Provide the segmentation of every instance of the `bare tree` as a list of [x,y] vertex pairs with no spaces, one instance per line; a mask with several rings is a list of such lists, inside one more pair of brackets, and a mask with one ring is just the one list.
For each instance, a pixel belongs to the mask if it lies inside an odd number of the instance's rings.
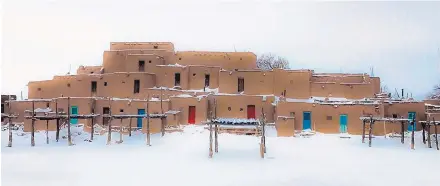
[[281,69],[290,69],[288,60],[282,57],[274,55],[274,54],[269,53],[267,54],[263,54],[258,57],[256,62],[257,64],[257,68],[264,70]]
[[433,91],[429,97],[431,99],[440,99],[440,84],[436,85],[435,84]]

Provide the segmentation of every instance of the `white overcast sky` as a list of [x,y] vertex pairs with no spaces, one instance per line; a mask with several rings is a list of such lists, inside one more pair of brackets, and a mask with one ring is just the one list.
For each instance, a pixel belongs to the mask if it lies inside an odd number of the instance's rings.
[[22,90],[26,98],[28,81],[50,79],[55,75],[68,73],[70,64],[73,73],[79,65],[101,65],[103,51],[109,48],[109,41],[169,41],[174,43],[177,50],[197,50],[230,51],[251,51],[257,53],[272,52],[285,57],[290,61],[291,68],[310,68],[320,72],[363,72],[370,73],[370,67],[374,66],[374,74],[381,77],[382,82],[391,90],[404,88],[418,99],[422,99],[440,79],[440,2],[326,2],[314,3],[271,1],[240,1],[232,0],[207,3],[203,1],[160,0],[154,3],[141,0],[9,0],[3,2],[2,29],[2,84],[1,89],[2,93],[11,93],[19,95]]

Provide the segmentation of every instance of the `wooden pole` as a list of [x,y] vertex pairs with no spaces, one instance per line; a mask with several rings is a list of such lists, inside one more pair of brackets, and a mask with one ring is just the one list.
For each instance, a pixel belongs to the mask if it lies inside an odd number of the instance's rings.
[[438,151],[439,149],[438,136],[437,125],[435,121],[435,118],[433,118],[434,127],[435,131],[435,135],[436,147]]
[[213,154],[212,144],[213,140],[212,137],[213,139],[212,132],[212,127],[213,129],[212,124],[212,122],[210,122],[209,125],[209,133],[210,131],[209,140],[209,158],[212,158]]
[[48,134],[49,126],[49,120],[46,120],[46,144],[49,144],[49,138]]
[[110,145],[111,143],[112,127],[111,128],[112,119],[111,108],[112,110],[111,106],[112,108],[112,102],[110,97],[109,100],[109,112],[108,127],[107,145]]
[[[91,133],[90,140],[93,141],[94,135],[94,117],[92,117],[91,120]],[[94,114],[95,110],[96,101],[97,100],[93,99],[91,101],[91,112],[93,116],[95,113]]]
[[413,124],[415,124],[415,120],[413,119],[411,123],[412,127],[411,140],[411,149],[415,149],[414,138],[415,125]]
[[262,131],[263,147],[264,153],[266,153],[266,145],[265,140],[266,142],[265,134],[266,118],[266,116],[264,112],[263,107],[262,109],[263,120]]
[[70,103],[70,97],[68,97],[68,109],[67,107],[68,113],[68,120],[67,118],[68,122],[67,120],[68,126],[68,145],[70,146],[72,145],[71,134],[71,126],[70,111],[71,108]]
[[35,146],[35,134],[34,136],[35,130],[35,108],[34,101],[32,101],[32,110],[31,125],[31,146]]
[[119,134],[120,132],[120,138],[119,143],[122,143],[123,141],[123,125],[122,127],[123,123],[123,119],[121,117],[120,122],[120,129]]
[[56,140],[58,143],[59,139],[60,129],[60,125],[59,121],[60,123],[60,118],[58,118],[58,99],[56,99],[55,101],[55,105],[56,109],[55,107],[56,114],[55,112],[56,116]]
[[421,123],[422,127],[422,140],[425,145],[426,143],[425,130],[426,124],[425,123]]
[[[161,118],[161,132],[162,138],[165,134],[165,123],[164,118],[161,117],[160,120]],[[160,93],[160,100],[161,114],[163,114],[163,91],[161,86]]]
[[404,121],[401,121],[401,143],[404,144]]
[[363,119],[363,123],[362,136],[362,143],[365,143],[365,131],[366,123],[365,125],[366,121],[364,120]]
[[431,138],[431,134],[430,129],[431,131],[430,126],[430,122],[428,117],[427,125],[428,129],[427,130],[428,135],[427,138],[428,144],[428,148],[432,148]]
[[[10,118],[7,118],[8,122],[8,130],[9,136],[8,147],[12,147],[12,139],[13,141],[12,136],[12,118],[8,117]],[[7,104],[8,104],[8,113],[7,113],[9,117],[11,114],[11,105],[10,100],[11,102],[11,96],[7,96],[9,97]]]
[[215,152],[218,153],[218,132],[219,128],[218,130],[218,125],[216,122],[215,127]]
[[132,118],[129,118],[129,128],[128,133],[129,131],[129,135],[131,138],[132,123]]
[[370,121],[369,134],[369,147],[373,146],[372,145],[372,132],[374,124],[375,121],[371,118],[370,117]]
[[387,138],[386,136],[387,136],[386,126],[386,122],[384,121],[383,120],[384,132],[384,137]]
[[149,110],[149,95],[147,95],[146,111],[147,124],[146,128],[147,126],[147,145],[150,146],[151,146],[150,135],[150,125]]

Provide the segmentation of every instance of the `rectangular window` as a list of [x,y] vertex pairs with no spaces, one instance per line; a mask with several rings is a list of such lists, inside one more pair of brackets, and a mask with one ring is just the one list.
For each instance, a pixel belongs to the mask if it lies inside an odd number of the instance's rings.
[[295,116],[295,112],[290,112],[290,116],[293,117]]
[[139,60],[138,65],[139,72],[144,72],[145,70],[145,61],[143,60]]
[[180,73],[175,73],[175,86],[180,86]]
[[393,114],[392,116],[393,118],[397,118],[397,114]]
[[210,85],[210,75],[209,74],[205,74],[205,87],[209,87]]
[[140,91],[140,80],[134,80],[134,93],[139,93]]
[[243,92],[244,90],[244,78],[238,78],[238,92]]
[[332,120],[332,116],[327,116],[326,119],[328,120]]
[[97,82],[96,81],[92,81],[91,84],[91,89],[92,93],[96,93],[97,91]]
[[1,113],[4,113],[4,104],[1,104]]
[[[108,107],[103,107],[103,114],[110,114],[110,108]],[[110,118],[106,117],[103,117],[103,125],[108,125]]]

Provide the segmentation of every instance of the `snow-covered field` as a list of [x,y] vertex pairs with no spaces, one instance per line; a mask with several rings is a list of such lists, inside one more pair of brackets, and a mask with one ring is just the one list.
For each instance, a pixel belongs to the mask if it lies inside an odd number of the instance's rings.
[[[7,148],[7,131],[2,131],[1,164],[1,186],[8,186],[65,186],[76,185],[81,186],[94,185],[117,186],[140,185],[188,185],[195,186],[210,185],[214,186],[241,185],[263,186],[294,185],[321,186],[325,185],[340,186],[374,186],[378,185],[391,186],[433,186],[440,185],[440,151],[427,148],[421,142],[420,138],[416,138],[416,150],[410,150],[409,139],[402,145],[399,139],[376,137],[373,141],[373,148],[361,143],[360,136],[353,136],[349,139],[342,139],[335,135],[318,134],[309,138],[296,137],[284,138],[275,136],[274,129],[268,129],[267,154],[265,160],[259,157],[259,138],[251,136],[239,136],[227,134],[219,134],[219,151],[212,159],[208,158],[209,133],[200,126],[190,126],[185,128],[184,132],[167,134],[163,137],[152,135],[152,147],[145,146],[145,135],[137,133],[131,137],[125,136],[123,144],[106,145],[106,135],[100,136],[92,143],[84,141],[89,135],[83,132],[73,138],[76,145],[68,147],[65,138],[58,143],[54,142],[55,132],[50,133],[51,140],[49,145],[45,145],[45,132],[36,134],[36,147],[30,147],[30,135],[20,136],[14,135],[13,148]],[[115,134],[112,140],[119,140],[119,135]]]

